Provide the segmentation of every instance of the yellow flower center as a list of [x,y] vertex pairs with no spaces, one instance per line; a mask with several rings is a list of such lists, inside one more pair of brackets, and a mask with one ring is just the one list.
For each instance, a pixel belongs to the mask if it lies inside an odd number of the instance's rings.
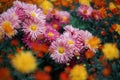
[[11,23],[9,21],[5,21],[2,25],[2,28],[7,35],[10,36],[14,35],[14,29],[12,27]]
[[51,32],[49,32],[48,35],[49,36],[51,37],[55,35]]
[[63,16],[62,19],[63,21],[67,21],[67,17],[65,16]]
[[68,40],[68,42],[67,42],[69,45],[74,44],[74,41],[72,40]]
[[35,18],[36,17],[37,17],[36,13],[35,12],[31,12],[30,15]]
[[58,50],[59,53],[62,54],[66,51],[65,50],[64,47],[59,47]]
[[36,31],[37,28],[36,25],[32,24],[31,26],[30,24],[30,28],[32,31]]
[[53,24],[53,28],[57,29],[56,28],[59,26],[57,24]]

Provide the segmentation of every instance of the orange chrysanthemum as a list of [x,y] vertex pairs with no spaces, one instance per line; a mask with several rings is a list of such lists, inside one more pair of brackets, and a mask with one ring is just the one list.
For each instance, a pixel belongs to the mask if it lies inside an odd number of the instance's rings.
[[95,54],[94,53],[93,51],[89,50],[88,49],[85,53],[85,55],[87,59],[93,58]]
[[86,41],[86,45],[87,44],[93,49],[94,49],[98,48],[101,42],[99,38],[94,36],[90,38]]
[[116,24],[112,24],[112,25],[109,30],[110,32],[114,32],[116,30],[117,26]]
[[45,43],[41,44],[34,43],[32,46],[32,50],[36,52],[40,52],[45,53],[48,51],[48,47]]
[[109,76],[111,72],[110,68],[104,68],[102,72],[103,75],[107,77],[108,76]]
[[66,72],[62,72],[59,77],[59,80],[70,80],[69,76]]
[[70,7],[71,4],[72,6],[73,0],[57,0],[53,2],[54,4],[55,5],[59,7],[59,6]]
[[11,41],[11,45],[14,46],[18,46],[18,40],[14,39]]
[[51,80],[50,74],[49,76],[47,73],[40,71],[38,71],[34,74],[33,75],[35,78],[35,80]]
[[9,70],[6,68],[0,68],[0,80],[13,80]]
[[88,78],[88,80],[95,80],[95,79],[93,75],[89,75]]
[[50,66],[45,66],[44,69],[45,72],[50,73],[52,69],[52,67]]
[[107,13],[105,8],[103,7],[99,9],[99,12],[101,16],[103,19],[107,17]]
[[95,7],[104,7],[106,4],[105,0],[92,0],[92,2],[93,2]]

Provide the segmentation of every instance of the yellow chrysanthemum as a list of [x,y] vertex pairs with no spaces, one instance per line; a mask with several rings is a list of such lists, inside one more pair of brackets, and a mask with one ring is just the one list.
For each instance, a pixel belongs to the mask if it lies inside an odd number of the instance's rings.
[[118,24],[116,24],[117,26],[116,30],[114,31],[118,32],[119,36],[120,34],[120,25]]
[[47,14],[49,10],[53,8],[53,7],[52,3],[46,0],[44,1],[40,4],[40,6],[43,10],[44,13]]
[[119,58],[119,51],[115,44],[110,43],[106,43],[106,45],[105,43],[102,50],[104,54],[107,59],[111,60]]
[[110,2],[109,5],[110,10],[112,10],[116,8],[115,4],[112,2]]
[[97,37],[94,36],[90,38],[86,41],[86,44],[90,46],[90,47],[94,49],[99,47],[99,45],[101,42],[101,40]]
[[85,5],[90,6],[90,1],[92,0],[79,0],[79,3]]
[[18,71],[22,73],[29,73],[33,71],[37,68],[36,58],[30,53],[32,52],[27,51],[29,52],[22,51],[21,52],[16,54],[16,56],[14,56],[12,60],[11,59],[12,65],[17,71]]
[[70,70],[70,74],[71,80],[87,80],[88,75],[86,69],[83,65],[75,65],[71,71]]

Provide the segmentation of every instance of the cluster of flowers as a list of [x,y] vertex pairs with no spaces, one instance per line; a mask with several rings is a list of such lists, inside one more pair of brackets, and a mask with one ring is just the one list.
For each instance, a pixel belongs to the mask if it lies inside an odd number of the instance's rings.
[[[23,38],[21,40],[25,43],[27,47],[28,47],[36,53],[38,54],[42,52],[41,51],[45,53],[49,52],[51,58],[57,63],[63,64],[70,63],[74,58],[78,58],[78,60],[80,60],[85,57],[89,59],[93,57],[98,48],[102,47],[101,50],[104,54],[105,58],[110,59],[108,60],[118,59],[119,57],[119,50],[116,45],[117,44],[107,43],[101,46],[101,41],[98,37],[91,35],[93,34],[86,30],[81,30],[78,28],[76,28],[69,24],[70,22],[70,18],[71,16],[69,12],[60,10],[56,10],[52,9],[52,5],[49,1],[45,0],[41,5],[41,8],[39,8],[35,5],[31,4],[27,4],[23,2],[17,1],[14,2],[12,7],[7,10],[7,11],[0,14],[0,40],[4,40],[2,39],[17,37],[14,35],[17,35],[19,31],[24,34],[21,38]],[[37,69],[37,57],[32,55],[32,52],[28,51],[21,50],[16,53],[16,55],[11,58],[11,65],[18,71],[22,73],[28,73],[32,72]],[[99,21],[106,16],[105,13],[106,13],[104,8],[102,8],[98,11],[94,9],[90,6],[89,0],[79,0],[81,3],[80,8],[79,6],[76,12],[77,12],[77,16],[78,16],[84,20],[94,20]],[[86,69],[84,64],[80,64],[82,65],[75,65],[71,71],[70,72],[69,71],[71,80],[86,80],[88,77],[87,69]],[[109,31],[113,32],[111,31],[117,31],[120,35],[120,25],[118,24],[113,24]],[[37,76],[39,74],[44,74],[40,72],[39,72],[35,75]],[[62,3],[65,7],[66,5]],[[16,43],[11,43],[16,45]],[[1,70],[0,68],[0,72],[2,71],[2,68]],[[68,79],[63,79],[66,80],[70,80]],[[112,7],[113,9],[113,5],[112,3]],[[44,8],[45,6],[45,10],[43,10]],[[27,65],[24,67],[22,66]],[[4,70],[6,71],[6,69],[3,69]],[[48,7],[51,6],[51,8]],[[103,13],[100,12],[104,11],[103,12]],[[38,80],[40,80],[39,77]],[[54,1],[57,2],[56,0]],[[62,1],[64,0],[59,0]],[[48,4],[50,5],[45,5]],[[49,80],[51,79],[46,79]]]
[[[81,51],[85,48],[88,48],[94,51],[96,51],[94,50],[98,47],[94,46],[94,47],[89,44],[90,39],[93,38],[92,34],[90,32],[82,30],[77,29],[79,28],[74,28],[70,25],[68,25],[64,27],[65,30],[62,35],[59,36],[56,40],[52,42],[50,47],[49,49],[52,54],[51,55],[52,58],[57,62],[61,63],[65,63],[69,61],[70,61],[70,59],[76,54],[74,53],[78,53],[83,52]],[[100,39],[96,45],[98,46],[100,42]]]
[[[51,57],[57,62],[61,63],[65,63],[69,61],[74,55],[74,53],[80,52],[83,48],[87,47],[95,51],[95,50],[93,49],[98,47],[91,48],[93,47],[90,47],[88,39],[89,39],[93,36],[92,35],[90,32],[77,29],[78,28],[73,28],[72,25],[68,25],[64,27],[65,32],[62,34],[59,32],[62,26],[62,24],[68,24],[70,19],[70,14],[66,11],[49,11],[47,15],[44,15],[41,9],[38,9],[36,5],[28,4],[22,2],[16,1],[15,0],[13,7],[12,7],[5,12],[0,15],[0,24],[1,38],[9,37],[10,38],[17,34],[17,30],[22,29],[22,30],[24,33],[23,37],[23,41],[26,43],[29,48],[33,48],[32,47],[35,43],[39,44],[43,42],[49,42],[50,46]],[[81,5],[79,9],[78,8],[78,13],[85,18],[91,17],[90,16],[92,12],[91,11],[92,9],[86,6]],[[86,11],[86,14],[83,13]]]
[[101,19],[101,15],[100,15],[99,11],[96,10],[89,6],[85,5],[80,5],[80,7],[78,9],[78,14],[84,19],[82,20],[94,19],[99,21]]

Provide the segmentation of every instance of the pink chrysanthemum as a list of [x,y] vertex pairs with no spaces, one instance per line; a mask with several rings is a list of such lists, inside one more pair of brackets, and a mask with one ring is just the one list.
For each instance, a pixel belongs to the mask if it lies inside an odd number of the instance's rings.
[[70,61],[70,59],[74,56],[73,53],[73,49],[70,47],[72,46],[70,46],[64,42],[64,40],[58,38],[57,40],[52,42],[50,47],[49,50],[51,54],[52,55],[50,55],[52,59],[59,63],[68,63],[66,62]]
[[65,43],[70,46],[74,48],[75,46],[75,41],[72,36],[71,33],[67,32],[64,32],[59,38],[63,40],[64,40]]
[[60,36],[59,32],[55,29],[54,29],[49,26],[48,26],[46,30],[45,35],[46,39],[50,41],[50,42],[55,40]]
[[56,16],[59,20],[60,18],[60,23],[65,24],[67,24],[68,23],[70,19],[70,15],[69,12],[65,11],[56,11],[55,17]]
[[82,30],[81,30],[77,33],[80,34],[81,34],[81,38],[85,41],[89,39],[91,36],[92,38],[92,35],[89,31],[85,30],[86,31]]
[[72,35],[79,31],[79,29],[78,28],[74,28],[72,25],[66,25],[64,28],[66,31],[71,33]]
[[89,31],[85,30],[86,31],[83,30],[81,30],[75,35],[76,39],[79,34],[84,43],[85,47],[87,47],[94,51],[95,50],[91,49],[89,45],[87,44],[86,43],[87,40],[92,37],[92,35]]
[[60,17],[58,13],[61,11],[55,11],[54,13],[50,12],[47,14],[46,18],[47,24],[51,25],[52,27],[53,28],[57,30],[60,30],[62,23],[63,25],[62,20],[62,16],[63,18],[62,14]]
[[92,15],[92,11],[93,11],[92,7],[85,5],[81,5],[78,9],[78,11],[77,11],[80,16],[85,20],[89,19]]
[[29,15],[31,17],[39,20],[43,20],[42,23],[44,21],[45,23],[45,16],[40,8],[39,10],[36,5],[30,5],[29,3],[26,9],[24,9],[25,13]]
[[77,52],[80,51],[81,47],[77,45],[82,44],[80,43],[78,44],[77,40],[75,40],[75,39],[71,33],[69,32],[64,32],[63,35],[62,34],[59,38],[65,41],[63,42],[65,43],[70,46],[71,46],[71,47],[73,51],[73,52]]
[[16,7],[16,13],[21,21],[22,20],[23,20],[27,18],[28,17],[24,10],[28,8],[28,4],[26,4],[23,2],[18,1],[14,1],[13,6],[15,9]]
[[68,25],[64,27],[65,30],[69,33],[71,33],[69,34],[73,37],[72,38],[74,41],[75,46],[74,47],[75,50],[73,51],[77,52],[81,51],[85,46],[84,39],[83,41],[82,35],[84,34],[81,34],[79,29],[78,28],[74,28],[72,25]]
[[32,20],[34,21],[31,20],[29,20],[23,23],[23,30],[27,36],[27,38],[31,38],[33,40],[37,39],[38,37],[39,36],[45,33],[46,28],[44,26],[43,22]]
[[17,8],[16,12],[18,16],[19,16],[21,20],[23,20],[27,17],[31,17],[39,20],[42,20],[42,23],[44,21],[45,23],[45,16],[40,8],[39,10],[36,5],[24,3],[25,2],[15,1],[14,3],[14,7]]
[[[25,3],[23,2],[18,1],[14,1],[13,4],[14,7],[21,8],[25,8],[26,7],[27,9],[28,4]],[[33,4],[29,4],[30,5],[31,5]]]
[[84,47],[85,49],[85,43],[83,39],[82,40],[82,35],[84,35],[78,32],[80,31],[77,31],[74,35],[73,33],[73,38],[75,41],[75,45],[76,49],[75,52],[80,52]]
[[53,20],[49,25],[53,26],[51,27],[57,30],[60,30],[61,26],[60,22],[56,20]]
[[98,21],[101,19],[100,13],[96,10],[93,10],[92,13],[92,18]]
[[91,36],[92,38],[92,34],[90,32],[82,30],[77,29],[79,28],[74,28],[72,25],[68,25],[63,28],[68,32],[71,33],[72,37],[75,41],[75,45],[76,49],[75,51],[79,52],[81,50],[85,47],[87,47],[89,46],[85,44],[86,40],[88,40]]
[[14,7],[10,7],[12,8],[9,8],[6,12],[12,16],[13,17],[17,19],[19,19],[18,15],[16,13],[16,8]]
[[[19,28],[19,24],[20,22],[17,17],[14,17],[14,12],[15,14],[14,10],[13,8],[13,14],[12,11],[7,10],[9,11],[3,13],[3,14],[0,15],[0,29],[2,30],[3,34],[4,34],[8,37],[10,38],[16,34],[17,32],[17,30],[15,29]],[[11,8],[11,10],[12,10],[12,9]]]

